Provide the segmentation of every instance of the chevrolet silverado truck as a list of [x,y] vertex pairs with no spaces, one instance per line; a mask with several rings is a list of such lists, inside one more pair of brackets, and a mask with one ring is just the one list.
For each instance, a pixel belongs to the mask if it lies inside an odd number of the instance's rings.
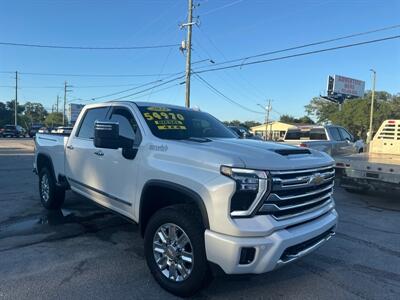
[[344,128],[340,126],[332,125],[318,126],[320,125],[313,125],[309,126],[300,126],[288,129],[285,135],[283,142],[287,144],[314,149],[325,152],[335,158],[335,157],[363,152],[365,147],[362,140],[356,140],[353,135]]
[[69,136],[37,133],[35,140],[34,170],[38,175],[41,204],[47,209],[59,209],[64,201],[65,191],[69,189],[137,223],[144,238],[145,257],[149,268],[156,281],[164,288],[175,295],[186,296],[193,294],[212,278],[210,270],[223,270],[226,274],[264,273],[285,265],[309,253],[327,241],[334,235],[337,219],[334,200],[332,196],[334,181],[334,161],[327,154],[314,150],[268,142],[240,139],[223,124],[208,113],[176,106],[152,103],[128,102],[108,102],[85,106]]

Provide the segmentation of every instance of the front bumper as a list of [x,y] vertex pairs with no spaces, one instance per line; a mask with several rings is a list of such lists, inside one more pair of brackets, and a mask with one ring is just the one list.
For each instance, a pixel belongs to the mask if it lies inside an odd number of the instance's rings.
[[[337,222],[337,212],[333,209],[327,213],[320,217],[304,224],[276,231],[269,236],[261,237],[237,237],[225,235],[208,230],[205,233],[205,242],[207,258],[210,261],[220,266],[225,273],[230,274],[239,274],[250,273],[257,274],[267,272],[293,261],[311,252],[326,242],[333,235]],[[251,248],[255,248],[255,253],[254,258],[249,264],[239,264],[242,248]]]

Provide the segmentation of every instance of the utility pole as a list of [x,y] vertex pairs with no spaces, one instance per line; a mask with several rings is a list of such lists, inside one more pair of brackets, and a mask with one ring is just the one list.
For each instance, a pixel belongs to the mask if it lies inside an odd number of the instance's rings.
[[369,133],[367,137],[367,144],[369,144],[372,138],[373,132],[373,121],[374,103],[375,93],[376,75],[376,71],[372,69],[369,70],[373,73],[373,82],[371,100],[371,105],[370,116]]
[[73,87],[72,86],[67,84],[67,81],[65,81],[64,86],[64,94],[63,111],[63,126],[67,125],[65,124],[66,118],[66,104],[67,92],[71,92],[73,90],[68,90],[69,87]]
[[18,102],[18,71],[16,71],[15,74],[15,113],[14,115],[15,119],[14,122],[16,127],[17,125],[17,118]]
[[261,107],[265,110],[266,113],[265,118],[265,140],[267,140],[269,134],[267,134],[268,130],[269,116],[269,114],[272,108],[271,105],[271,101],[269,98],[268,102],[268,106],[266,107],[265,107],[260,104],[256,104]]
[[192,24],[193,26],[192,18],[193,4],[193,0],[188,0],[188,17],[187,24],[183,24],[182,26],[186,26],[187,28],[187,39],[186,44],[185,46],[187,51],[186,62],[186,92],[185,105],[186,107],[190,107],[190,88],[191,66],[191,50],[192,28]]
[[56,107],[56,111],[58,114],[59,110],[59,95],[57,95]]

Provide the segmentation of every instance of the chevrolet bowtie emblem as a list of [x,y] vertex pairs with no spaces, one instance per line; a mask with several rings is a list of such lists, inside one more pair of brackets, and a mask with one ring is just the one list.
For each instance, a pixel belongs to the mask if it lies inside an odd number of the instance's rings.
[[318,185],[322,184],[324,181],[324,177],[319,173],[318,173],[311,175],[311,176],[309,180],[309,184]]

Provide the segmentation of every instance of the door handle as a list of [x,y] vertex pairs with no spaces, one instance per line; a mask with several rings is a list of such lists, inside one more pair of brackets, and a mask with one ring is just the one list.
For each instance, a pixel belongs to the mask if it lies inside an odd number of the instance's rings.
[[67,149],[73,150],[75,148],[71,145],[69,145],[68,144]]
[[100,150],[96,151],[95,150],[94,154],[100,156],[104,156],[104,153]]

